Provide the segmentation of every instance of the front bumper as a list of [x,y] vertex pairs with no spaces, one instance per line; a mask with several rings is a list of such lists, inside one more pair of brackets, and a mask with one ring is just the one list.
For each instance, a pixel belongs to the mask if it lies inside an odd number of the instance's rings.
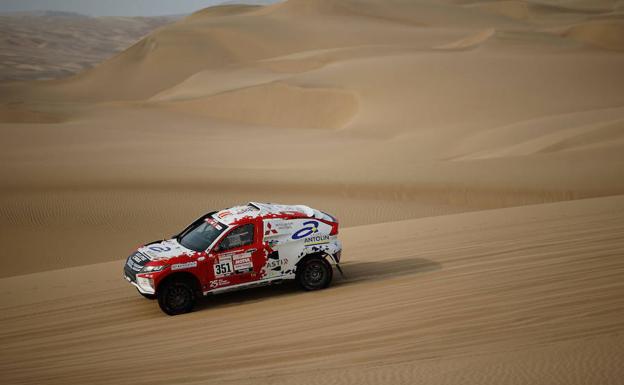
[[124,277],[127,281],[138,289],[138,291],[144,294],[155,294],[154,282],[153,278],[149,278],[140,276],[136,276],[136,281],[133,281],[128,275],[124,274]]
[[138,251],[128,257],[124,266],[124,277],[127,281],[138,289],[142,294],[155,294],[153,275],[150,273],[141,273],[143,267],[151,260],[147,257]]

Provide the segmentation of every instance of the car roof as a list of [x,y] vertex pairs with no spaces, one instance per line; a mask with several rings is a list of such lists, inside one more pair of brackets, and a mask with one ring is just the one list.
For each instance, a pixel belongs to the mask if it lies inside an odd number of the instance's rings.
[[227,225],[237,224],[246,220],[260,217],[264,219],[275,218],[289,219],[314,217],[316,211],[307,206],[301,205],[287,205],[271,203],[266,203],[250,202],[245,205],[236,206],[216,212],[211,216],[215,219]]

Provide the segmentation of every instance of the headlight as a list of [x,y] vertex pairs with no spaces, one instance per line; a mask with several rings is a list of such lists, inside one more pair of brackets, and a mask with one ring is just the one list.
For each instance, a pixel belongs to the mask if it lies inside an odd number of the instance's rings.
[[158,272],[164,270],[169,265],[147,265],[142,268],[141,273],[145,273]]

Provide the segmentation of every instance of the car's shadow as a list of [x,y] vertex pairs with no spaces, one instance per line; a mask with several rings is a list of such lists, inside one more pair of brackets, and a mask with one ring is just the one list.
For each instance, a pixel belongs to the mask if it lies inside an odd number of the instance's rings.
[[[441,268],[440,264],[426,259],[414,258],[393,260],[365,262],[347,262],[341,265],[344,277],[334,268],[334,276],[332,284],[329,288],[355,284],[377,280],[380,280],[434,271]],[[294,281],[285,281],[281,284],[261,287],[209,296],[200,300],[196,306],[196,310],[225,306],[230,306],[243,303],[260,301],[284,295],[294,295],[302,292]]]

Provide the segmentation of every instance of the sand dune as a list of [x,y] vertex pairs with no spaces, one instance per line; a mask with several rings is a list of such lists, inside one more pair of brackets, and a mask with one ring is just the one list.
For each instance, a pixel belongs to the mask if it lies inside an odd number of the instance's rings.
[[[160,30],[95,69],[63,81],[0,85],[0,128],[5,146],[1,154],[0,236],[8,255],[37,257],[39,270],[107,261],[125,255],[134,243],[164,236],[152,223],[165,223],[172,232],[206,210],[252,200],[301,202],[324,208],[339,216],[345,225],[358,225],[449,213],[624,193],[622,145],[619,133],[624,99],[623,56],[558,34],[562,20],[538,28],[462,4],[366,1],[338,2],[287,2],[259,8],[229,7],[204,10]],[[588,19],[605,10],[584,11],[574,5],[574,14]],[[31,267],[18,265],[4,270],[4,275],[27,272]],[[40,234],[41,242],[28,242],[33,233]],[[83,260],[85,248],[93,248],[88,261]]]
[[50,79],[67,77],[94,66],[102,61],[127,48],[152,31],[177,19],[177,16],[155,17],[90,17],[78,14],[63,12],[41,11],[43,12],[21,12],[0,14],[0,28],[3,38],[0,42],[0,80]]
[[260,9],[261,6],[257,5],[243,4],[227,4],[223,5],[219,5],[206,8],[195,12],[186,19],[191,20],[202,19],[206,17],[219,17],[237,15],[246,13]]
[[523,122],[480,133],[466,140],[462,145],[462,151],[468,153],[454,159],[481,159],[499,157],[527,156],[540,153],[548,153],[595,148],[606,150],[611,147],[616,151],[621,150],[620,136],[624,114],[624,110],[620,108],[595,111],[581,112],[556,116]]
[[480,31],[474,34],[454,42],[439,46],[436,48],[443,49],[468,49],[477,47],[486,41],[497,32],[493,29],[485,29],[487,30]]
[[[1,322],[0,383],[230,383],[275,384],[338,383],[619,384],[622,373],[622,248],[624,176],[624,89],[621,17],[617,1],[518,1],[292,0],[263,7],[232,5],[208,8],[161,28],[114,57],[85,72],[64,80],[0,83],[0,241],[4,268],[0,272]],[[140,243],[169,236],[204,212],[249,201],[304,203],[330,212],[342,220],[346,277],[325,293],[302,294],[287,286],[225,296],[203,304],[197,313],[175,318],[163,317],[155,304],[138,297],[120,277],[120,261]]]
[[445,2],[413,2],[401,0],[390,0],[383,2],[372,0],[331,0],[319,1],[291,0],[267,7],[258,13],[265,14],[271,14],[279,16],[298,17],[314,17],[323,16],[356,18],[372,21],[386,23],[391,22],[416,27],[447,25],[452,24],[456,27],[465,28],[475,27],[487,22],[497,26],[509,26],[515,24],[507,20],[496,16],[474,11],[465,7],[459,7],[454,4],[445,4]]
[[[141,298],[119,278],[120,261],[1,279],[3,348],[0,355],[4,383],[102,383],[139,384],[160,381],[180,383],[340,383],[501,383],[532,383],[539,384],[590,383],[617,384],[624,374],[620,360],[624,312],[621,250],[624,246],[624,199],[615,197],[446,216],[344,229],[346,280],[339,280],[328,291],[302,294],[289,285],[222,296],[206,301],[195,313],[173,318],[162,315],[152,301]],[[231,362],[243,359],[246,365],[232,368]],[[139,353],[142,368],[136,368]]]
[[15,103],[9,104],[0,105],[0,123],[14,123],[18,124],[31,123],[41,124],[52,123],[59,123],[65,120],[63,116],[61,115],[29,108],[29,107],[21,103]]
[[413,44],[415,28],[424,22],[439,26],[452,24],[459,28],[470,28],[493,22],[493,26],[515,25],[507,19],[489,16],[459,7],[430,3],[415,4],[408,2],[396,1],[391,4],[360,0],[356,1],[289,1],[246,12],[230,14],[222,17],[214,17],[214,10],[196,14],[158,31],[131,47],[122,54],[103,63],[95,71],[88,71],[75,78],[38,89],[36,94],[41,97],[55,98],[60,91],[65,99],[90,100],[144,99],[176,84],[202,70],[220,68],[230,65],[243,64],[291,53],[295,50],[301,51],[369,44]]
[[551,22],[568,22],[576,20],[581,20],[589,15],[600,14],[612,10],[600,8],[596,9],[580,9],[570,2],[553,2],[550,4],[547,2],[537,2],[521,0],[510,0],[508,1],[480,2],[472,4],[468,4],[467,7],[478,9],[508,17],[514,19],[529,22],[540,23]]
[[602,20],[600,21],[593,21],[587,22],[573,26],[566,31],[565,35],[583,42],[602,48],[621,51],[624,50],[624,20]]
[[197,98],[201,98],[230,91],[238,90],[280,80],[287,77],[266,69],[251,67],[229,67],[219,70],[209,70],[201,71],[195,74],[171,88],[162,91],[150,98],[149,101],[165,101],[188,100]]
[[334,129],[343,127],[357,111],[357,101],[354,95],[340,90],[327,89],[304,88],[281,83],[271,83],[218,94],[212,97],[169,103],[164,107],[183,112],[208,116],[229,121],[288,128],[296,127],[305,128],[323,128]]

